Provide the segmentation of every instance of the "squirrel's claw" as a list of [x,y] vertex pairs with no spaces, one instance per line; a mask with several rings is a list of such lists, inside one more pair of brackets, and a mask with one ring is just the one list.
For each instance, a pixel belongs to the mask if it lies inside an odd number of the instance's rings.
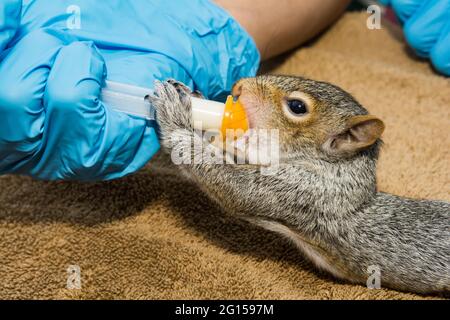
[[186,88],[190,91],[186,86],[173,80],[163,81],[165,82],[156,81],[154,87],[154,93],[146,97],[146,98],[156,110],[156,116],[160,129],[160,133],[163,140],[172,135],[176,131],[182,129],[192,132],[191,113],[191,104],[190,95],[187,93]]

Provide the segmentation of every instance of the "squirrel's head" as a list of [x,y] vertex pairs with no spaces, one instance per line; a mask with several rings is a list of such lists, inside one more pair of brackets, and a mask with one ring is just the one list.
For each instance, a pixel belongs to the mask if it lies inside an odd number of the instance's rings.
[[330,159],[349,158],[364,150],[376,149],[381,135],[384,130],[384,123],[379,119],[369,114],[350,94],[331,84],[292,76],[274,76],[266,75],[253,78],[246,78],[239,81],[233,87],[232,94],[240,99],[246,109],[250,127],[254,129],[274,129],[279,130],[280,152],[292,155],[297,153],[308,154],[314,154],[321,158]]

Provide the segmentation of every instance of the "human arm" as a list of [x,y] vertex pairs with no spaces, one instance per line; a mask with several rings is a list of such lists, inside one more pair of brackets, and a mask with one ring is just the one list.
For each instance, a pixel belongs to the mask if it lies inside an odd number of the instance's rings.
[[263,61],[291,49],[310,39],[322,31],[340,16],[350,2],[350,0],[304,0],[300,1],[296,0],[266,0],[262,1],[244,0],[215,0],[215,2],[229,12],[249,33],[254,38],[259,50]]

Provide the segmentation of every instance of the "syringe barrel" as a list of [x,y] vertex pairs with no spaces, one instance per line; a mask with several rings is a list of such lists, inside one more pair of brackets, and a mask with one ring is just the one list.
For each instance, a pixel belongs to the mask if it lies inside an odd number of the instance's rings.
[[[237,101],[235,103],[230,95],[226,103],[222,103],[214,101],[191,97],[192,113],[192,119],[194,128],[204,130],[219,130],[225,136],[226,129],[239,129],[245,131],[248,129],[248,123],[243,106]],[[106,86],[101,90],[100,98],[107,106],[117,111],[151,120],[156,120],[155,111],[153,107],[145,97],[153,92],[151,89],[114,82],[106,81]]]
[[[106,86],[101,90],[100,100],[104,102],[107,106],[117,111],[151,120],[155,120],[155,113],[153,108],[149,102],[144,98],[153,92],[151,89],[120,83],[110,81],[106,81]],[[224,103],[192,97],[191,96],[192,106],[192,116],[193,122],[196,128],[206,130],[217,129],[221,127],[225,107]]]
[[155,120],[155,113],[153,108],[149,102],[145,98],[147,95],[152,93],[151,89],[114,82],[106,81],[106,86],[101,90],[100,99],[103,102],[109,107],[117,111],[151,120]]

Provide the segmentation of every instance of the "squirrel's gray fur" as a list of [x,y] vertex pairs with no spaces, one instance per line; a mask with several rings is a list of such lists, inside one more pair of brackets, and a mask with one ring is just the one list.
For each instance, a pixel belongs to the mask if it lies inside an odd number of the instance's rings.
[[[353,153],[337,157],[317,147],[309,140],[294,140],[293,135],[285,139],[281,138],[283,156],[276,175],[262,175],[257,165],[188,164],[179,166],[194,179],[202,189],[228,212],[268,229],[278,232],[292,239],[317,266],[342,279],[357,283],[366,283],[369,276],[368,266],[377,266],[381,272],[381,286],[401,290],[425,293],[450,291],[450,204],[442,201],[415,200],[378,192],[376,185],[376,164],[381,143],[379,139],[370,146]],[[367,111],[355,101],[353,97],[336,86],[299,77],[275,76],[262,76],[251,80],[259,94],[275,94],[270,90],[275,86],[286,92],[299,90],[309,95],[318,103],[326,104],[321,115],[332,117],[323,123],[341,129],[343,119],[356,115],[366,115]],[[174,81],[156,84],[156,94],[148,97],[157,111],[163,148],[172,149],[172,135],[192,135],[190,92],[185,86]],[[270,117],[280,117],[275,111],[266,111]],[[269,123],[281,125],[278,118]]]

